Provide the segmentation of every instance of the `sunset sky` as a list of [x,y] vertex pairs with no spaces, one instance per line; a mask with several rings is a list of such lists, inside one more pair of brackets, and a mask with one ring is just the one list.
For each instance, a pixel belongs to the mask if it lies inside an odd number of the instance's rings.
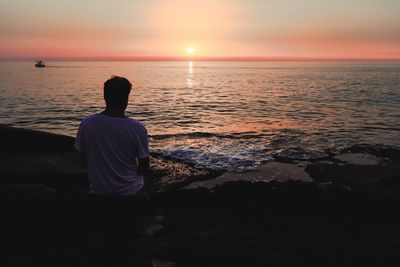
[[173,58],[188,57],[192,58],[297,59],[400,59],[400,0],[337,0],[333,1],[311,0],[126,0],[103,1],[95,0],[0,0],[0,58],[41,58],[45,59],[62,58],[117,58],[121,59],[160,58]]

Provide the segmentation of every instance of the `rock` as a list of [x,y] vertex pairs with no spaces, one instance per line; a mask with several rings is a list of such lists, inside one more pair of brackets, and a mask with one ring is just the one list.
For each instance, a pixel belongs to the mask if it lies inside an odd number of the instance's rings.
[[343,153],[345,154],[338,155],[334,157],[334,159],[345,162],[345,163],[355,165],[378,165],[383,159],[371,154],[357,153]]
[[325,191],[327,191],[331,190],[335,187],[333,182],[320,182],[322,183],[318,183],[318,187]]
[[238,173],[227,172],[211,180],[201,181],[194,182],[187,186],[182,189],[192,189],[202,187],[204,187],[208,189],[212,189],[221,184],[232,181],[242,181],[255,183],[256,182],[270,182],[274,181],[277,182],[282,183],[290,181],[313,182],[313,179],[304,171],[305,165],[300,166],[293,164],[289,163],[275,162],[269,162],[260,167],[257,171]]
[[5,194],[12,195],[15,197],[36,197],[55,196],[56,192],[56,190],[55,189],[45,185],[39,184],[17,185],[19,184],[8,184],[6,185],[0,185],[0,193],[1,191],[3,196]]

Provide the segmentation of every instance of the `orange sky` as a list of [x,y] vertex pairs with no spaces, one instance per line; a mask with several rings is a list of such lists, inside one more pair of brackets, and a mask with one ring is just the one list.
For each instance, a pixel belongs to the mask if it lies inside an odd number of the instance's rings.
[[[204,0],[200,1],[188,0],[122,0],[110,2],[90,0],[60,0],[56,1],[46,0],[27,1],[1,0],[0,5],[0,58],[45,59],[105,58],[112,59],[238,59],[400,59],[400,0],[342,0],[330,1],[304,0]],[[186,51],[188,47],[194,47],[192,55]]]

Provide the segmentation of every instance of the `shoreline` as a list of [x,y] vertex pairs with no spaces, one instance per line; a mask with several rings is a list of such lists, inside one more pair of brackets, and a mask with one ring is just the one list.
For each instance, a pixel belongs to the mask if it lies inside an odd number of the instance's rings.
[[[210,190],[214,187],[230,181],[259,182],[274,182],[283,183],[293,181],[321,184],[325,183],[340,184],[357,190],[362,187],[385,183],[396,182],[396,174],[400,172],[400,151],[393,146],[374,146],[362,144],[349,147],[323,158],[310,160],[278,157],[261,165],[257,170],[244,172],[233,172],[200,168],[178,160],[155,153],[151,153],[151,172],[148,178],[157,193],[171,190],[205,188]],[[0,132],[3,137],[0,141],[1,150],[0,155],[2,160],[0,166],[1,184],[42,184],[59,188],[65,186],[66,190],[87,186],[86,171],[81,167],[79,155],[73,148],[75,138],[51,133],[8,126],[0,125]],[[365,178],[360,178],[363,174]]]
[[129,265],[142,266],[339,266],[381,266],[396,265],[400,263],[398,258],[400,211],[397,204],[400,199],[400,152],[390,148],[352,147],[338,155],[315,161],[279,160],[268,162],[255,172],[233,173],[197,169],[187,164],[166,159],[158,155],[152,155],[153,172],[150,178],[156,191],[149,202],[134,202],[118,199],[93,198],[84,191],[87,182],[84,171],[79,167],[79,159],[72,147],[73,138],[40,132],[0,126],[0,131],[3,137],[1,141],[0,190],[3,217],[1,231],[2,237],[0,255],[0,265],[69,266]]

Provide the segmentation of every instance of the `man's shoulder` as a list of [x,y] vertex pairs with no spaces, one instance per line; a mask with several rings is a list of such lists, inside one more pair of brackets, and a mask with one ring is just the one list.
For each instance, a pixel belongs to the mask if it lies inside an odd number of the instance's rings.
[[81,125],[87,127],[96,127],[97,125],[110,124],[110,123],[115,127],[120,128],[130,129],[136,132],[140,132],[147,133],[147,129],[145,128],[144,124],[137,120],[132,118],[116,118],[108,117],[99,113],[97,113],[88,116],[82,120]]
[[96,120],[99,119],[100,114],[96,113],[97,114],[92,114],[83,119],[81,123],[84,124],[86,124]]
[[137,120],[132,118],[129,118],[127,119],[129,124],[136,129],[140,129],[146,131],[146,129],[143,123]]

